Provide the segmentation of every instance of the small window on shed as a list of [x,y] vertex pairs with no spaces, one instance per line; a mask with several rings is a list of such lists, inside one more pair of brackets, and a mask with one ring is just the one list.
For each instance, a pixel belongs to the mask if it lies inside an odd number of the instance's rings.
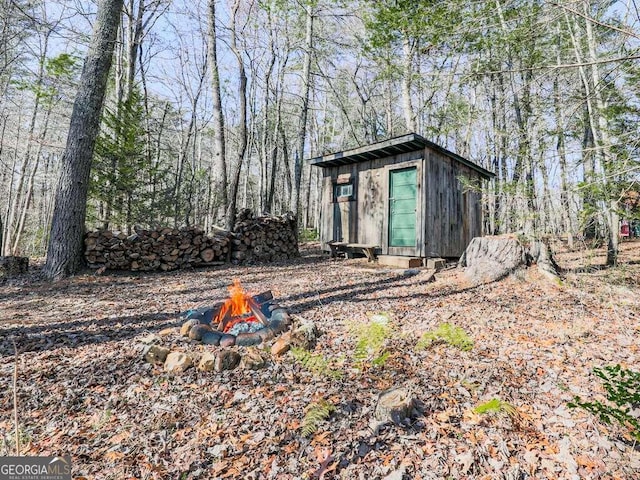
[[335,187],[335,195],[337,199],[341,199],[346,198],[351,199],[353,196],[353,185],[351,182],[346,184],[337,184]]

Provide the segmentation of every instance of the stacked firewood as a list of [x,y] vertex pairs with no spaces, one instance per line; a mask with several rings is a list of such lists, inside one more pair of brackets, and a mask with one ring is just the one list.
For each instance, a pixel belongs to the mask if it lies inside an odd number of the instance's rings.
[[235,223],[231,257],[233,263],[252,262],[270,262],[288,259],[299,255],[297,240],[295,217],[290,213],[279,216],[270,216],[254,217],[249,209],[245,209],[239,212]]
[[161,228],[150,230],[137,229],[131,236],[121,232],[103,231],[88,232],[85,238],[85,255],[88,265],[92,268],[106,267],[106,269],[139,271],[160,270],[166,271],[189,267],[213,265],[226,261],[229,255],[231,235],[227,232],[221,231],[211,236],[205,235],[203,231],[195,226],[181,229]]
[[190,267],[215,265],[230,261],[235,263],[271,262],[298,256],[295,219],[291,213],[280,216],[267,216],[254,218],[250,211],[244,210],[238,215],[234,233],[219,229],[212,235],[205,235],[204,231],[196,227],[178,229],[162,228],[151,230],[136,229],[135,233],[131,235],[119,232],[107,231],[92,231],[85,235],[85,256],[89,267],[99,269],[140,271],[161,270],[165,271]]

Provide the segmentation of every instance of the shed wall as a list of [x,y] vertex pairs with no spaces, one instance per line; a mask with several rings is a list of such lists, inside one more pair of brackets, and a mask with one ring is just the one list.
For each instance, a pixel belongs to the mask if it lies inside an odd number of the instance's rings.
[[[342,216],[340,223],[344,224],[345,209],[349,209],[349,236],[342,231],[342,241],[347,241],[353,243],[374,244],[384,248],[382,253],[386,253],[386,231],[388,211],[388,167],[414,162],[422,158],[424,152],[420,150],[388,157],[347,165],[323,168],[323,174],[320,228],[320,239],[324,247],[327,242],[334,240],[341,240],[335,227],[334,216],[339,209]],[[354,200],[342,204],[335,202],[334,193],[334,186],[339,175],[351,174],[354,184]]]
[[[458,178],[462,176],[479,180],[480,176],[477,172],[449,157],[426,147],[425,149],[358,163],[323,168],[323,174],[320,227],[320,239],[324,247],[331,240],[380,245],[383,254],[389,253],[387,245],[388,215],[388,192],[389,170],[407,165],[418,167],[418,194],[417,245],[414,251],[407,251],[401,254],[426,257],[456,257],[462,254],[472,237],[481,235],[481,224],[480,193],[473,191],[465,192]],[[348,202],[335,202],[334,187],[339,175],[351,174],[354,187],[354,199]]]
[[426,148],[425,155],[425,251],[427,257],[456,257],[461,255],[472,238],[481,235],[481,227],[480,192],[466,190],[459,178],[464,176],[472,181],[479,181],[480,177],[477,172],[447,156]]

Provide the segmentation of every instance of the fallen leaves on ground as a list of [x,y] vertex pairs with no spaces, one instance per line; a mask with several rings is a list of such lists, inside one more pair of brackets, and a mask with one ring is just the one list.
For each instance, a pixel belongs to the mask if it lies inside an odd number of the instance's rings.
[[[157,274],[89,273],[55,283],[40,281],[36,274],[3,283],[0,298],[0,455],[13,454],[13,339],[18,344],[18,396],[22,453],[32,455],[71,454],[74,475],[94,479],[206,479],[210,478],[323,479],[341,478],[436,479],[442,478],[631,479],[640,471],[640,453],[624,440],[624,432],[615,426],[604,426],[587,413],[566,408],[573,396],[592,397],[603,394],[598,382],[590,372],[593,367],[618,363],[638,369],[640,243],[624,243],[620,269],[606,270],[589,267],[603,252],[566,252],[557,259],[568,270],[561,286],[529,274],[471,288],[455,268],[436,274],[436,282],[426,282],[421,271],[371,267],[361,260],[332,261],[312,248],[303,249],[302,258],[275,265],[222,267]],[[222,301],[234,277],[253,293],[270,290],[297,322],[314,321],[323,333],[313,353],[335,362],[344,374],[338,378],[307,370],[288,354],[271,358],[264,370],[205,373],[192,369],[175,376],[143,361],[137,343],[147,334],[178,325],[177,312]],[[384,389],[410,383],[424,413],[405,425],[384,425],[374,433],[369,427],[378,394]],[[357,339],[351,334],[354,323],[366,324],[378,312],[387,312],[394,327],[383,349],[390,354],[380,365],[360,365],[353,357]],[[475,343],[469,352],[441,343],[422,350],[414,348],[421,335],[447,322],[463,329]],[[306,407],[319,398],[327,398],[337,408],[310,439],[299,434]],[[474,413],[474,408],[495,398],[512,406],[517,415]]]

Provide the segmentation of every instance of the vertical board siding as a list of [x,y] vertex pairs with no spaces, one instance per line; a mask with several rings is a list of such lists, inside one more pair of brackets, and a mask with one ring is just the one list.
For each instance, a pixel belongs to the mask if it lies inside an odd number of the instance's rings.
[[469,191],[465,192],[460,177],[466,177],[472,180],[479,179],[478,174],[470,168],[438,152],[429,151],[425,156],[425,165],[427,181],[427,189],[425,198],[426,208],[426,223],[425,227],[426,249],[426,255],[432,257],[455,257],[460,256],[472,238],[481,234],[480,193],[475,191]]
[[[417,166],[417,181],[418,191],[416,248],[405,249],[397,254],[427,257],[456,257],[462,254],[467,245],[474,236],[480,236],[482,230],[481,195],[479,191],[472,190],[465,192],[459,177],[466,177],[476,181],[481,180],[479,174],[467,166],[439,152],[426,147],[425,149],[353,164],[323,168],[320,226],[320,239],[325,249],[327,241],[340,240],[336,235],[342,234],[342,241],[380,245],[383,254],[389,253],[388,241],[389,209],[389,171],[406,166]],[[354,199],[349,202],[335,202],[334,186],[340,174],[351,174],[354,187]]]
[[382,246],[384,241],[383,231],[385,222],[385,208],[386,202],[384,184],[384,168],[379,168],[375,169],[368,169],[360,171],[359,176],[359,187],[360,189],[357,202],[358,204],[358,215],[361,220],[357,243],[362,243]]

